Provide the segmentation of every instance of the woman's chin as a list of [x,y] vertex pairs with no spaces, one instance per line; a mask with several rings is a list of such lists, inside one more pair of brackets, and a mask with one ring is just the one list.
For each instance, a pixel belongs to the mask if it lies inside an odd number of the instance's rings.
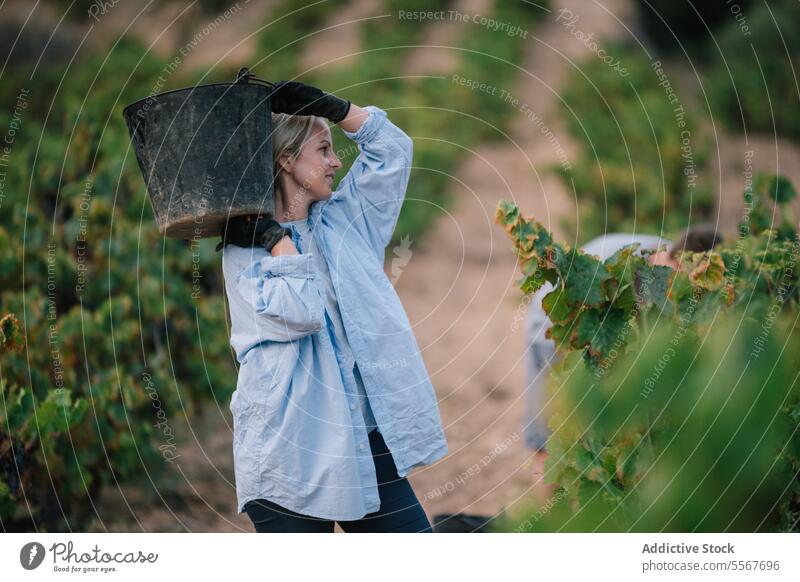
[[326,180],[324,183],[316,184],[314,188],[309,190],[308,194],[313,200],[318,201],[325,200],[329,199],[332,195],[334,190],[333,183]]

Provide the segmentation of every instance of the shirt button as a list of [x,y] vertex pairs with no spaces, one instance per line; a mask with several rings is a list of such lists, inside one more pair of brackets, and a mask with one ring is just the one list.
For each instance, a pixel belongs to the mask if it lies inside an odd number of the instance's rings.
[[365,448],[365,446],[362,442],[359,446],[359,449],[364,450]]
[[350,407],[351,410],[355,410],[356,409],[356,405],[355,404],[351,404]]

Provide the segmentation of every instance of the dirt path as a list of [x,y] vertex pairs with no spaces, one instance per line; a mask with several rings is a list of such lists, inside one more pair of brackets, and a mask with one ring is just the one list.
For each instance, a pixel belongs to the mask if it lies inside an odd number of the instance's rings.
[[[526,56],[515,87],[504,88],[519,100],[519,112],[508,144],[479,146],[470,154],[452,180],[452,193],[457,202],[451,215],[444,214],[420,245],[412,244],[413,257],[396,284],[412,322],[429,371],[440,398],[440,407],[451,454],[435,465],[418,469],[411,480],[429,515],[458,512],[496,515],[504,509],[514,515],[513,505],[519,498],[544,498],[547,489],[532,486],[541,467],[524,445],[522,425],[525,358],[524,319],[527,307],[515,282],[521,275],[508,238],[494,220],[495,206],[501,198],[515,199],[526,214],[533,214],[560,234],[559,220],[574,213],[573,197],[557,177],[542,170],[545,166],[573,159],[575,148],[557,113],[557,92],[570,66],[568,59],[587,59],[592,53],[555,20],[563,7],[580,16],[579,28],[602,39],[624,34],[626,30],[598,5],[577,0],[556,0],[542,27],[528,35]],[[608,9],[624,20],[630,9],[629,1],[605,2]],[[498,107],[513,105],[498,101]]]

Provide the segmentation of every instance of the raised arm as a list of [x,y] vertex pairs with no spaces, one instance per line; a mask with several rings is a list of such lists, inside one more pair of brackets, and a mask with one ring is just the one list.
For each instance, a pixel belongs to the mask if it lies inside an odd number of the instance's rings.
[[358,144],[360,153],[324,208],[324,213],[341,213],[347,224],[355,227],[370,244],[379,260],[383,262],[385,250],[392,237],[402,205],[409,179],[413,154],[413,143],[410,137],[389,120],[385,111],[375,106],[358,107],[351,104],[351,112],[340,124],[345,135]]

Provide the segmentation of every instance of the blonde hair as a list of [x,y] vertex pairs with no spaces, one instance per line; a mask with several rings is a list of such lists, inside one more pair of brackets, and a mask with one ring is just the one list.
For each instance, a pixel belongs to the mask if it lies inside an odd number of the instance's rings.
[[303,146],[313,134],[316,116],[294,115],[282,113],[272,113],[272,134],[271,138],[273,155],[273,178],[276,191],[280,185],[279,176],[283,172],[278,161],[282,155],[287,154],[293,158],[298,156]]

